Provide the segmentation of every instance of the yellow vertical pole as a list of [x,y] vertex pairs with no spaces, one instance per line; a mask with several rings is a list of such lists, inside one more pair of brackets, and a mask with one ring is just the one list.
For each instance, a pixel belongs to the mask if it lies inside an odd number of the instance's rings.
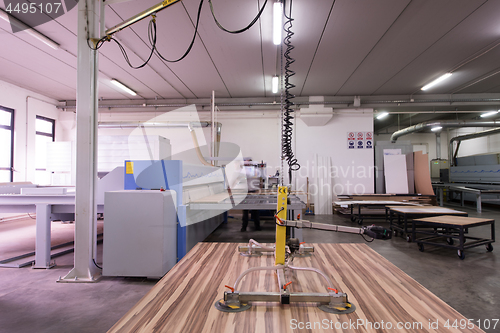
[[[281,265],[285,264],[285,258],[286,236],[286,227],[282,226],[276,225],[275,263],[275,265]],[[280,186],[278,189],[278,194],[277,211],[280,212],[276,215],[282,220],[286,220],[287,214],[287,194],[288,188],[284,186]]]

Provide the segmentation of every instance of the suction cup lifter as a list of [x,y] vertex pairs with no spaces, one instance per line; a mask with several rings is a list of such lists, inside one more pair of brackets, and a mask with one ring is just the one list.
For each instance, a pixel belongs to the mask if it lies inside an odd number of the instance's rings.
[[379,226],[372,225],[372,226],[363,227],[362,229],[364,229],[364,234],[374,239],[376,239],[387,240],[392,238],[392,234],[391,230],[383,227]]

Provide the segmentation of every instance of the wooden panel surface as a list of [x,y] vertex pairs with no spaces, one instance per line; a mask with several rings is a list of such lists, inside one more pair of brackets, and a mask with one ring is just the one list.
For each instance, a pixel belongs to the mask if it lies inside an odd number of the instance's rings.
[[[297,303],[289,305],[281,305],[277,303],[255,303],[250,310],[238,313],[226,313],[218,311],[214,306],[215,301],[222,298],[225,284],[232,286],[239,274],[249,267],[274,265],[273,255],[249,258],[238,255],[236,243],[199,243],[140,301],[117,323],[108,332],[263,332],[299,332],[309,324],[312,332],[386,332],[389,324],[398,332],[483,332],[475,326],[470,329],[456,329],[443,327],[448,319],[451,325],[455,319],[465,318],[388,261],[364,244],[314,244],[315,254],[308,258],[295,258],[293,265],[319,268],[328,275],[339,290],[348,294],[349,300],[358,308],[354,313],[338,315],[323,312],[312,303]],[[296,272],[285,275],[291,282],[291,292],[326,292],[325,283],[318,274],[310,272]],[[259,271],[246,276],[238,289],[242,291],[278,291],[276,275],[270,271]],[[402,323],[404,329],[396,329],[398,323]],[[429,322],[438,324],[429,329]]]
[[463,215],[467,215],[467,213],[465,212],[437,206],[420,206],[416,207],[414,206],[410,207],[404,206],[388,206],[391,210],[396,212],[410,214],[433,214],[438,213],[438,214]]
[[422,218],[413,221],[434,222],[443,224],[458,225],[456,226],[463,225],[473,225],[479,223],[488,222],[493,221],[493,219],[479,218],[470,217],[454,216],[447,215],[441,216]]

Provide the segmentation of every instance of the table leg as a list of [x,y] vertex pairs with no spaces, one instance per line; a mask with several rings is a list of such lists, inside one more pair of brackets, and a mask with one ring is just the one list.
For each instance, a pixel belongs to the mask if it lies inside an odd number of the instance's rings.
[[491,238],[494,242],[495,240],[495,223],[493,220],[491,223]]
[[36,233],[35,256],[35,264],[32,268],[41,268],[46,269],[52,267],[50,262],[51,256],[51,220],[50,216],[51,210],[51,205],[47,204],[36,204]]
[[477,212],[479,213],[483,212],[482,211],[481,195],[480,193],[475,196],[477,196],[476,200]]
[[443,197],[444,188],[440,188],[439,191],[439,198],[440,206],[444,206]]

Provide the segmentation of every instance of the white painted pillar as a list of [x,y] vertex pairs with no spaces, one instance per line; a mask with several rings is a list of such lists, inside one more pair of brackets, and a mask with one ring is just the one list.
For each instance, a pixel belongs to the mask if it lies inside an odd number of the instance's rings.
[[75,215],[75,241],[74,268],[59,282],[95,282],[101,274],[100,269],[95,265],[94,261],[96,250],[97,221],[95,195],[97,176],[97,136],[98,88],[97,84],[98,72],[97,52],[90,49],[87,43],[87,38],[94,38],[99,36],[99,11],[100,7],[99,0],[80,0],[78,4],[78,52],[77,75],[76,150],[76,182]]

